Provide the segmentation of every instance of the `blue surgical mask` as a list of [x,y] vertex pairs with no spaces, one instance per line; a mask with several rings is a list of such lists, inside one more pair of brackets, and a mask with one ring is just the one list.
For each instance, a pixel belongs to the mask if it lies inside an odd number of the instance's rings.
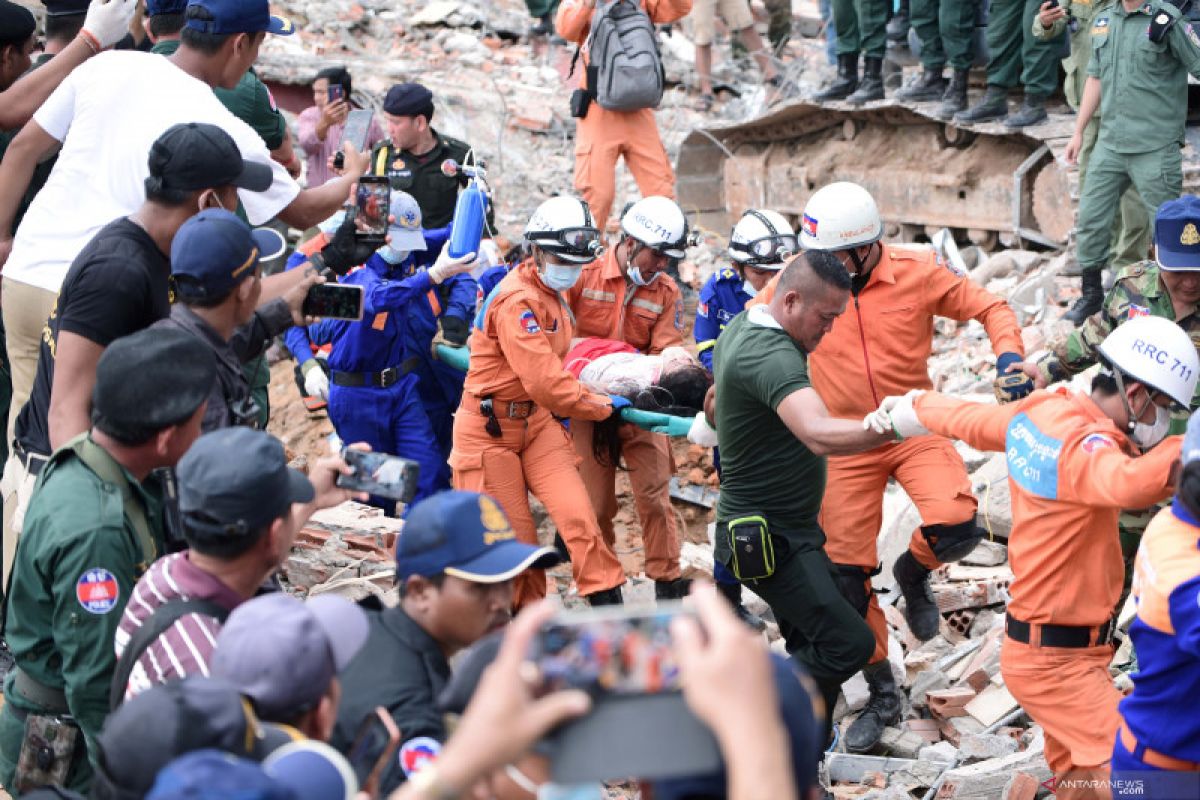
[[563,785],[552,783],[546,783],[539,786],[536,796],[538,800],[603,800],[602,784],[591,784]]
[[627,274],[629,278],[635,285],[642,286],[648,286],[655,282],[661,273],[657,272],[653,273],[649,279],[645,278],[642,274],[639,267],[635,265],[630,265],[627,270]]
[[573,287],[578,281],[582,271],[583,265],[563,264],[547,264],[541,274],[542,280],[546,286],[556,291],[565,291]]
[[400,250],[395,249],[390,244],[385,244],[377,250],[381,258],[392,266],[397,266],[406,260],[410,256],[410,251]]
[[756,297],[759,291],[753,286],[749,280],[744,280],[743,285],[743,291],[752,298]]

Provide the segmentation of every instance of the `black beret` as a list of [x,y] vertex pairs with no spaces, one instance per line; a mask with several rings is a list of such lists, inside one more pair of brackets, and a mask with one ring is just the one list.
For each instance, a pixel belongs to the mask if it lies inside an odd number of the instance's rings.
[[27,9],[8,0],[0,0],[0,43],[5,44],[27,41],[36,29],[36,21],[32,13]]
[[397,116],[414,116],[433,111],[433,95],[426,87],[416,83],[403,83],[392,86],[387,93],[383,105],[384,112]]
[[52,16],[85,14],[90,4],[90,0],[42,0],[43,4],[46,8],[47,15]]
[[92,395],[93,423],[104,432],[126,443],[137,445],[153,434],[189,419],[210,395],[217,379],[215,355],[210,348],[194,336],[180,329],[145,329],[114,341],[105,349],[97,365],[95,386]]

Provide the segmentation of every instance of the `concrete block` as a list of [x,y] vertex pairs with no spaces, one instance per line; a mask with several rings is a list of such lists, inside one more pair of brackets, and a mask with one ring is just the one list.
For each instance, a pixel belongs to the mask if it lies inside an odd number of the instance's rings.
[[960,563],[970,566],[990,567],[1005,564],[1008,558],[1007,547],[1001,543],[989,541],[985,539],[970,553],[962,559]]
[[966,759],[979,760],[1002,757],[1018,751],[1017,741],[1010,736],[981,733],[964,736],[960,739],[959,750]]
[[882,733],[881,742],[886,748],[889,754],[895,757],[913,759],[917,758],[919,752],[927,743],[923,736],[911,731],[887,726]]
[[918,754],[918,759],[922,761],[935,761],[953,765],[958,757],[958,749],[948,742],[942,741],[937,743],[921,748]]
[[928,706],[927,693],[932,690],[943,690],[949,687],[950,680],[943,672],[930,669],[918,674],[912,683],[910,694],[910,701],[913,706]]
[[1049,779],[1052,774],[1044,759],[1044,736],[1038,727],[1028,750],[1000,758],[990,759],[948,770],[945,774],[945,779],[936,796],[940,800],[992,800],[1001,796],[1015,774],[1024,773],[1032,776],[1039,784]]

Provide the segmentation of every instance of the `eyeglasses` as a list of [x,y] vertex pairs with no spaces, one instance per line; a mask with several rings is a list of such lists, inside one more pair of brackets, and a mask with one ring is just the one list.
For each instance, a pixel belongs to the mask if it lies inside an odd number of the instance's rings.
[[799,252],[797,236],[783,234],[758,239],[750,242],[731,242],[730,249],[736,251],[746,253],[756,260],[763,262],[774,262],[783,260],[792,254]]

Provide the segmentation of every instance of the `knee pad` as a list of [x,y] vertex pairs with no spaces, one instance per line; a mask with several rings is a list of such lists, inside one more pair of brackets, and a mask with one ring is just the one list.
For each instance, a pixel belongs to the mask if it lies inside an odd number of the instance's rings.
[[957,561],[969,554],[983,538],[983,533],[972,516],[971,520],[949,525],[935,525],[923,526],[921,530],[935,556],[942,562],[950,562]]
[[836,575],[836,583],[840,594],[846,599],[859,615],[865,618],[870,601],[869,572],[860,567],[848,565],[835,565]]

